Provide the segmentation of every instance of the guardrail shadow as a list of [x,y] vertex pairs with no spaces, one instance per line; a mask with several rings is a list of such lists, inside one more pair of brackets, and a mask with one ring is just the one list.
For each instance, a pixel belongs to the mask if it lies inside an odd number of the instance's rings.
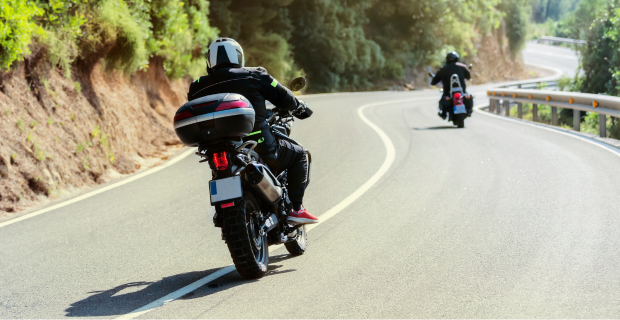
[[434,126],[434,127],[416,128],[411,128],[414,130],[436,130],[453,129],[458,129],[458,127],[456,126]]
[[[155,282],[148,282],[144,281],[127,283],[108,290],[88,292],[91,296],[71,304],[65,311],[67,317],[93,317],[120,316],[142,307],[164,296],[211,274],[222,268],[213,268],[208,270],[185,273],[167,277]],[[238,272],[234,271],[185,295],[179,299],[197,299],[242,285],[261,280],[245,280]],[[284,266],[276,264],[294,257],[288,254],[270,257],[270,263],[266,277],[295,271],[297,269],[279,270]],[[132,292],[121,293],[125,290]]]

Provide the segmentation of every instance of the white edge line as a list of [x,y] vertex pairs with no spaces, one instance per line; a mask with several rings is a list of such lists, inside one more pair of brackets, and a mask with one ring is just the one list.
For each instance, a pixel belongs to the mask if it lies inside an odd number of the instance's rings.
[[[375,174],[355,191],[344,199],[339,203],[321,215],[318,223],[307,226],[307,231],[310,231],[334,216],[350,205],[365,193],[385,175],[395,160],[395,149],[392,142],[386,133],[373,123],[369,121],[363,113],[363,110],[370,107],[394,103],[435,99],[436,98],[421,98],[398,100],[369,104],[359,107],[357,112],[362,121],[370,127],[377,133],[384,144],[386,149],[386,156],[383,163]],[[129,313],[123,315],[115,319],[132,319],[151,311],[177,299],[191,292],[208,283],[236,270],[235,265],[229,265],[213,273],[163,297]],[[279,245],[269,248],[272,252],[280,249],[284,245]]]
[[120,181],[74,198],[28,214],[0,223],[0,228],[40,215],[72,204],[96,195],[121,186],[157,172],[166,168],[182,160],[196,151],[192,148],[191,148],[165,163],[153,168]]
[[498,115],[485,111],[480,109],[488,105],[486,104],[475,105],[474,109],[479,113],[484,115],[493,117],[508,121],[525,125],[556,133],[574,138],[583,141],[601,148],[608,151],[617,156],[620,157],[620,151],[618,151],[616,147],[606,144],[603,142],[573,133],[563,131],[555,128],[551,128],[532,122],[525,120],[515,119],[504,116]]

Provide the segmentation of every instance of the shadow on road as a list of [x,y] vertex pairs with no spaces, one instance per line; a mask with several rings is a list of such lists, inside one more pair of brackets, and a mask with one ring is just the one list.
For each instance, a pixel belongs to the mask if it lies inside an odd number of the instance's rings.
[[[208,269],[210,270],[192,272],[166,277],[156,282],[133,282],[121,285],[109,290],[89,292],[90,296],[73,304],[65,310],[67,317],[91,317],[123,315],[146,305],[179,289],[215,272],[221,268]],[[245,280],[235,271],[185,295],[179,299],[194,299],[203,297],[245,284],[261,280]],[[280,270],[284,265],[273,264],[293,258],[289,253],[270,257],[270,263],[266,277],[296,271],[296,269]]]
[[411,128],[414,130],[435,130],[452,129],[458,129],[458,127],[454,126],[433,126],[435,127],[417,128]]

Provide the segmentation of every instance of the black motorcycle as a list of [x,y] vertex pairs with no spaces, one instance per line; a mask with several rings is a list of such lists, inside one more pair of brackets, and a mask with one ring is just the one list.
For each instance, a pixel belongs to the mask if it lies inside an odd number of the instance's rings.
[[[441,91],[449,90],[449,95],[442,95],[442,99],[439,103],[439,111],[441,114],[443,106],[447,106],[448,121],[450,121],[459,128],[464,128],[466,118],[471,116],[473,107],[473,96],[465,92],[462,87],[457,74],[452,74],[448,88],[442,88]],[[435,75],[429,72],[429,75],[432,79]],[[470,63],[470,69],[473,67]]]
[[[176,113],[174,123],[176,134],[186,146],[198,147],[197,155],[203,158],[200,162],[208,162],[212,171],[212,179],[210,183],[210,201],[216,212],[213,218],[214,226],[222,228],[222,236],[228,246],[231,256],[238,271],[244,278],[251,279],[262,277],[267,271],[269,260],[269,246],[283,244],[291,255],[302,255],[308,246],[305,225],[291,225],[287,223],[288,213],[293,209],[287,190],[287,170],[275,176],[254,150],[258,142],[250,140],[244,142],[242,138],[250,135],[254,126],[255,112],[246,98],[238,94],[224,93],[202,97],[184,104]],[[295,140],[289,137],[294,118],[306,119],[312,115],[312,110],[303,102],[298,109],[292,112],[273,108],[269,112],[268,123],[276,139],[284,139],[300,146]],[[290,89],[294,91],[302,90],[306,82],[304,78],[297,78],[291,82]],[[311,153],[306,150],[309,172],[311,167]]]

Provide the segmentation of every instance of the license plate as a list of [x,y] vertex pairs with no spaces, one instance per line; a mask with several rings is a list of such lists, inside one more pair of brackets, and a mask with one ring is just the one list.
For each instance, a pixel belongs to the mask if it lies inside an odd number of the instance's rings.
[[211,204],[216,203],[224,201],[238,199],[242,197],[242,189],[241,180],[240,176],[234,176],[232,177],[210,181],[209,188],[210,186],[210,190]]
[[458,106],[454,106],[454,114],[459,114],[466,113],[466,109],[464,105],[456,105]]

